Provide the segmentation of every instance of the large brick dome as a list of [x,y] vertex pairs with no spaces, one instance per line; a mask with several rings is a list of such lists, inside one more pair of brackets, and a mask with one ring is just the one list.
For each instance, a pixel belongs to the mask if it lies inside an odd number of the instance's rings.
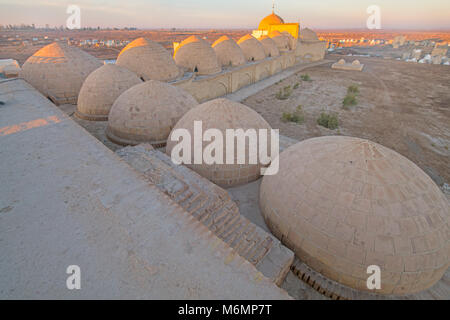
[[300,31],[300,39],[303,41],[318,41],[319,39],[316,33],[312,30],[308,28],[305,28]]
[[231,66],[234,67],[242,65],[246,63],[246,60],[244,54],[241,49],[233,39],[231,39],[227,36],[223,36],[214,42],[212,46],[220,62],[223,67]]
[[[192,109],[181,118],[174,128],[167,142],[166,152],[170,156],[173,147],[179,142],[171,141],[171,137],[175,129],[187,129],[191,136],[192,146],[191,150],[194,150],[194,121],[202,121],[202,126],[203,132],[209,129],[218,129],[222,134],[225,140],[226,134],[226,129],[242,129],[245,131],[248,129],[267,129],[269,134],[271,129],[269,125],[257,112],[242,104],[229,100],[223,98],[219,98],[202,104]],[[223,143],[223,155],[224,159],[223,164],[213,164],[209,165],[205,163],[199,164],[194,164],[194,152],[191,152],[191,164],[186,164],[190,168],[211,181],[223,187],[230,187],[254,181],[260,177],[261,163],[250,164],[249,157],[249,142],[245,146],[245,163],[241,164],[237,164],[237,151],[234,152],[234,164],[226,164],[225,158],[226,152],[226,143]],[[203,142],[202,150],[204,150],[210,142]],[[237,144],[235,141],[235,148]]]
[[172,81],[181,76],[182,72],[176,65],[169,52],[162,46],[160,44],[145,38],[138,38],[127,45],[119,54],[116,64],[126,68],[135,73],[144,80]]
[[218,73],[222,70],[215,52],[208,42],[196,36],[190,36],[190,37],[181,42],[179,46],[175,51],[174,58],[177,65],[186,69],[191,72],[197,72],[198,75],[206,75]]
[[75,114],[82,119],[98,121],[106,121],[110,110],[113,104],[118,97],[129,88],[142,82],[136,74],[122,67],[111,64],[106,64],[90,74],[84,82],[79,94],[77,108]]
[[156,147],[164,146],[171,130],[182,116],[192,108],[199,104],[192,96],[180,88],[158,81],[151,80],[140,84],[139,84],[125,91],[114,103],[109,113],[108,126],[106,132],[107,137],[113,142],[124,145],[135,145],[146,142],[151,144]]
[[279,171],[277,175],[263,177],[260,194],[260,206],[266,222],[273,233],[295,252],[297,256],[312,268],[331,279],[359,290],[367,290],[367,266],[376,265],[381,268],[381,289],[375,292],[385,294],[407,294],[427,289],[441,279],[449,265],[450,233],[449,227],[450,217],[448,200],[430,178],[412,162],[394,151],[370,141],[348,137],[321,137],[307,140],[290,147],[280,154]]
[[267,57],[278,57],[280,54],[279,50],[275,42],[268,36],[264,36],[259,39],[259,40],[263,46]]
[[102,62],[91,55],[78,48],[70,46],[64,43],[55,42],[44,47],[28,58],[24,64],[20,73],[20,77],[24,79],[44,95],[52,100],[55,104],[70,103],[76,103],[79,92],[84,81],[92,71],[102,66]]
[[241,48],[247,60],[248,61],[252,62],[253,61],[258,61],[262,60],[266,58],[264,47],[258,40],[248,33],[247,35],[243,36],[237,43]]
[[290,50],[290,40],[288,36],[287,35],[275,30],[269,33],[269,37],[274,41],[278,48],[280,52],[285,52]]

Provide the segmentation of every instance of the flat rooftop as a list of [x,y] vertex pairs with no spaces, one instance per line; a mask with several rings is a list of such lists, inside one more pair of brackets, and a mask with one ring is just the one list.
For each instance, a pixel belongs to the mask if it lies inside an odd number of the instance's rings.
[[[289,295],[264,276],[251,264],[233,252],[231,248],[154,186],[150,184],[136,171],[23,80],[15,79],[0,81],[0,123],[0,175],[2,179],[0,186],[0,295],[1,299],[27,298],[48,299],[95,299],[139,298],[147,299],[290,299]],[[78,265],[81,270],[81,290],[68,290],[66,285],[68,265]]]

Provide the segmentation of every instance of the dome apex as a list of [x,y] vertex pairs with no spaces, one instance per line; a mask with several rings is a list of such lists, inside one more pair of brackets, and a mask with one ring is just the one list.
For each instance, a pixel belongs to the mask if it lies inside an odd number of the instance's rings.
[[182,41],[174,53],[174,58],[177,66],[185,68],[191,72],[198,72],[199,75],[207,75],[221,72],[221,67],[215,52],[208,42],[194,35]]
[[227,36],[223,36],[216,40],[212,46],[222,66],[233,66],[233,67],[242,65],[246,63],[246,60],[243,52],[237,43],[232,39]]
[[80,89],[84,81],[89,74],[96,69],[102,66],[101,61],[91,55],[76,47],[69,46],[64,43],[55,42],[44,47],[28,58],[22,67],[20,75],[24,79],[44,95],[56,103],[76,103]]
[[266,30],[268,29],[270,25],[283,24],[284,24],[284,20],[273,12],[271,14],[267,16],[263,19],[261,21],[258,28],[260,30]]
[[128,44],[120,53],[117,60],[117,65],[122,66],[137,74],[140,77],[146,81],[148,80],[169,81],[176,79],[181,75],[181,71],[176,65],[169,52],[162,46],[158,43],[141,37]]

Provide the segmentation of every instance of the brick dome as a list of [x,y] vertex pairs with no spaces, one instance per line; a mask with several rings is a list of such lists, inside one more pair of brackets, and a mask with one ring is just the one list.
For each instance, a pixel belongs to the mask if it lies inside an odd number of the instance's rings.
[[318,41],[319,39],[316,33],[310,29],[309,28],[305,28],[300,31],[300,39],[304,41]]
[[394,151],[370,141],[356,138],[337,136],[308,139],[290,147],[280,154],[279,171],[277,175],[263,177],[260,193],[260,206],[266,222],[273,233],[295,252],[297,256],[312,268],[331,279],[359,290],[367,290],[367,266],[376,265],[381,268],[381,289],[375,293],[390,294],[409,294],[429,288],[441,278],[449,266],[450,232],[449,228],[450,216],[448,200],[430,178],[412,162]]
[[96,58],[76,47],[69,46],[64,43],[55,42],[44,47],[28,58],[24,64],[20,73],[20,77],[24,79],[44,95],[57,104],[64,103],[76,103],[79,92],[84,81],[91,72],[102,66],[102,62]]
[[236,67],[245,64],[246,60],[244,54],[239,46],[235,41],[227,36],[223,36],[214,42],[212,46],[217,56],[220,63],[223,67],[230,66]]
[[106,121],[110,110],[113,104],[118,97],[129,88],[142,82],[135,73],[132,72],[125,68],[111,64],[106,64],[90,74],[84,82],[79,94],[77,108],[75,114],[82,119],[98,121]]
[[[241,128],[245,131],[248,129],[267,129],[269,134],[271,129],[269,125],[257,112],[242,104],[222,98],[219,98],[202,104],[192,109],[182,117],[173,129],[186,129],[191,134],[192,150],[194,145],[194,121],[202,121],[202,126],[203,132],[211,128],[221,130],[224,140],[226,136],[226,129],[237,129]],[[223,164],[194,164],[194,152],[191,152],[192,161],[187,166],[201,175],[220,186],[225,187],[230,187],[250,182],[259,178],[261,166],[259,163],[255,164],[250,164],[248,159],[249,153],[249,147],[247,142],[245,147],[246,159],[244,164],[237,164],[236,158],[238,152],[234,152],[235,159],[234,164],[225,164],[226,144],[224,141],[223,148],[224,146],[223,155],[224,159]],[[172,148],[179,142],[173,141],[172,142],[169,135],[166,151],[168,155],[171,155]],[[203,142],[203,151],[207,145],[211,142]]]
[[278,31],[273,31],[269,33],[269,36],[275,43],[280,52],[285,52],[290,50],[290,48],[289,41],[290,43],[289,37],[285,34],[283,34]]
[[182,75],[182,71],[177,67],[169,52],[162,46],[158,43],[144,38],[139,38],[129,43],[120,53],[115,64],[126,68],[135,73],[145,81],[149,80],[168,81],[174,80]]
[[177,65],[186,69],[191,72],[197,72],[198,75],[206,75],[218,73],[222,70],[215,52],[208,42],[195,36],[190,36],[190,37],[181,42],[179,46],[175,51],[174,58]]
[[267,57],[278,57],[280,54],[279,50],[275,42],[268,36],[264,36],[259,39],[259,40],[263,46]]
[[156,147],[164,146],[171,130],[183,115],[198,104],[196,100],[189,94],[183,90],[179,88],[163,82],[151,80],[146,82],[139,84],[125,91],[114,103],[109,113],[108,126],[106,132],[107,137],[114,142],[123,145],[134,145],[145,142],[149,143]]
[[247,35],[243,36],[238,42],[238,44],[241,48],[248,62],[249,61],[258,61],[262,60],[266,58],[264,47],[258,40],[248,33]]

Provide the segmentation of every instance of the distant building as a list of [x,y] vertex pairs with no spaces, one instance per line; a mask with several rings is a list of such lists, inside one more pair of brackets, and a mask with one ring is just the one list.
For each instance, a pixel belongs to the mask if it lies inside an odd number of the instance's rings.
[[21,69],[17,61],[12,59],[0,59],[0,76],[3,78],[12,78],[17,77]]
[[293,43],[294,46],[299,36],[300,31],[300,27],[299,23],[285,23],[283,19],[279,16],[275,14],[273,9],[272,14],[265,17],[260,23],[258,29],[252,32],[252,36],[258,39],[264,36],[269,36],[273,31],[277,31],[281,33],[287,33],[291,35],[294,40]]
[[398,48],[404,45],[405,45],[406,41],[406,37],[402,35],[400,36],[396,36],[393,41],[393,46],[394,48]]

